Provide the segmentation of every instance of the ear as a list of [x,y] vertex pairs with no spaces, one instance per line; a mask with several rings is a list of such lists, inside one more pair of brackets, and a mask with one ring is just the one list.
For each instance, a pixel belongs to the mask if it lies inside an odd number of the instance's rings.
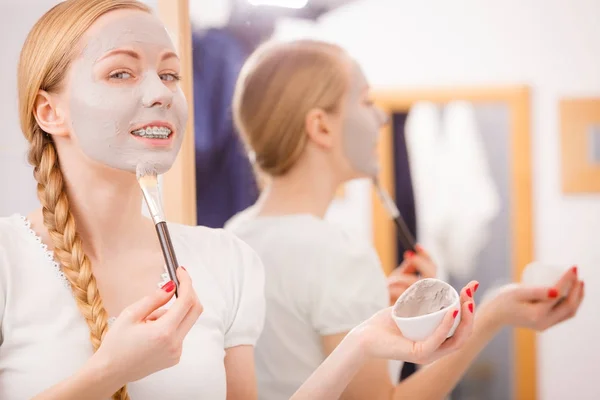
[[64,114],[59,105],[58,99],[48,92],[40,90],[36,98],[34,109],[34,115],[39,126],[45,132],[52,135],[64,136],[68,135],[68,130],[65,121]]
[[306,124],[306,130],[310,139],[312,140],[321,147],[330,148],[334,146],[334,139],[332,133],[332,122],[330,117],[323,109],[312,109],[307,114],[305,122]]

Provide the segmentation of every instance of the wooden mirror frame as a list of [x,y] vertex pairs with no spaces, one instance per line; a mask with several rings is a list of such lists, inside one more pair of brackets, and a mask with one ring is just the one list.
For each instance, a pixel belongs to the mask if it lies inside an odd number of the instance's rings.
[[[530,117],[530,93],[527,86],[509,86],[507,87],[463,87],[434,89],[421,89],[373,90],[373,96],[377,104],[390,115],[397,112],[408,112],[412,105],[420,101],[428,101],[441,104],[457,100],[462,100],[477,103],[503,103],[508,106],[510,118],[509,158],[510,195],[509,214],[512,235],[510,239],[512,253],[510,257],[513,280],[518,281],[525,266],[532,261],[534,256],[532,213],[532,171]],[[514,355],[513,360],[514,398],[518,400],[531,400],[536,398],[537,387],[535,333],[525,329],[514,329]],[[397,240],[395,227],[373,191],[372,199],[373,240],[386,274],[396,267],[397,253]],[[392,125],[388,124],[383,130],[379,146],[381,165],[380,179],[383,186],[392,196],[395,192]]]

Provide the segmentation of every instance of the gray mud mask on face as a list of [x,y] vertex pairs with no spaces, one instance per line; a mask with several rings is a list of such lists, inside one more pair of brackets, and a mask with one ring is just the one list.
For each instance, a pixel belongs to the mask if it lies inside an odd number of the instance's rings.
[[352,168],[361,174],[370,177],[377,177],[379,170],[379,163],[376,151],[379,133],[380,128],[385,124],[387,117],[383,111],[374,106],[370,107],[364,104],[363,95],[362,91],[367,85],[366,79],[358,64],[353,63],[348,94],[346,102],[345,113],[343,124],[343,140],[344,152],[349,161]]
[[[181,146],[187,119],[187,104],[181,88],[173,84],[169,88],[157,72],[159,54],[165,50],[176,51],[163,25],[152,14],[140,14],[121,18],[104,26],[89,40],[80,57],[73,64],[69,106],[74,135],[83,152],[90,158],[107,166],[136,173],[137,164],[152,165],[160,175],[172,167]],[[146,62],[135,61],[141,70],[134,72],[139,78],[133,83],[109,83],[104,77],[94,76],[94,64],[107,52],[120,48],[136,50]],[[161,147],[148,145],[130,133],[134,127],[157,121],[167,122],[172,125],[174,135],[170,146]]]

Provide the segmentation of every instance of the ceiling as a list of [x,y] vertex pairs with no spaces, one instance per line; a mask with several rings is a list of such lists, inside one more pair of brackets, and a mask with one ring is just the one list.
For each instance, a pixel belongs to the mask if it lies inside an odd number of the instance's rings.
[[[190,13],[192,20],[196,26],[201,27],[221,26],[226,24],[232,10],[234,2],[237,2],[240,9],[251,11],[254,6],[250,6],[247,0],[190,0]],[[262,6],[267,13],[281,17],[295,17],[300,18],[315,19],[328,12],[334,9],[352,2],[356,0],[310,0],[306,8],[298,10],[292,10],[275,7],[268,7]]]

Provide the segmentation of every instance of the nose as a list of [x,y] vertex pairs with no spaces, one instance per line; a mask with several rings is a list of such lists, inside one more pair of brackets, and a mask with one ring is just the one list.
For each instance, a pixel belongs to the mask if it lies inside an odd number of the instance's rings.
[[387,112],[386,112],[377,106],[377,111],[379,115],[379,118],[381,126],[386,126],[390,121],[390,117]]
[[171,89],[166,86],[159,76],[153,73],[148,73],[145,77],[141,84],[141,88],[143,95],[142,100],[144,107],[150,108],[155,107],[166,108],[170,108],[173,100],[173,93]]

